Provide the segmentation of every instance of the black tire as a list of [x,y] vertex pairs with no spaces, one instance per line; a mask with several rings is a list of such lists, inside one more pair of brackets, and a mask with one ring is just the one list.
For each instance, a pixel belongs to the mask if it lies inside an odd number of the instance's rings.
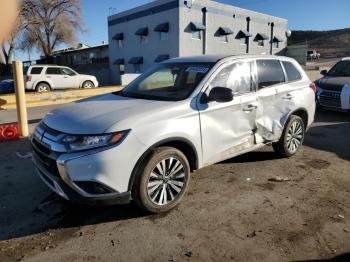
[[[292,115],[289,119],[284,129],[281,137],[279,141],[275,143],[272,144],[274,150],[279,156],[284,157],[290,157],[296,154],[300,149],[303,143],[305,134],[305,126],[303,120],[298,116]],[[295,133],[293,133],[293,126],[296,127]],[[299,126],[301,130],[299,134]],[[293,149],[294,146],[294,151]]]
[[[136,174],[132,192],[133,200],[143,209],[152,213],[160,213],[169,211],[179,204],[185,193],[189,183],[190,177],[190,167],[186,156],[180,151],[171,147],[161,147],[154,150],[147,159],[144,160]],[[165,167],[169,169],[166,173],[168,178],[162,176],[157,166],[160,166],[162,161],[165,161]],[[181,169],[171,175],[171,171],[175,171],[181,166]],[[181,189],[178,193],[179,186],[182,183]],[[181,165],[176,168],[175,167],[177,164]],[[167,199],[172,200],[167,203]],[[153,183],[158,185],[151,186]]]
[[36,87],[36,92],[42,93],[43,92],[50,92],[51,90],[51,88],[49,84],[45,83],[39,83]]
[[93,82],[88,80],[88,81],[83,82],[82,88],[94,88],[95,86]]

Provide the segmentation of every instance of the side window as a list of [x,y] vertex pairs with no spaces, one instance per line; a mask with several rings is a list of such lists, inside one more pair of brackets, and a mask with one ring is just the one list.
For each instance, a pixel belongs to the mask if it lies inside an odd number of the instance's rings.
[[220,71],[215,77],[212,81],[210,85],[212,87],[226,87],[232,89],[233,93],[239,94],[243,94],[251,92],[252,88],[251,77],[251,62],[238,62],[240,63],[235,63],[227,66]]
[[34,75],[41,74],[41,73],[43,69],[43,67],[33,67],[31,70],[30,74]]
[[260,89],[264,88],[281,83],[285,82],[285,78],[283,69],[279,60],[257,60],[258,84],[258,88]]
[[46,71],[46,74],[51,75],[61,75],[61,71],[60,68],[54,67],[48,67]]
[[74,72],[71,70],[67,68],[61,68],[61,74],[66,75],[72,76],[76,75],[75,72]]
[[282,63],[285,69],[287,77],[289,82],[300,80],[302,77],[300,73],[296,67],[291,62],[283,61]]

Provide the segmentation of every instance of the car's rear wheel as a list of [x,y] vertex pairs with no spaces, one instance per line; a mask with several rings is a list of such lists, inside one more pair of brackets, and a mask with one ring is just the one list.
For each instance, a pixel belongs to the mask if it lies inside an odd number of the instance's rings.
[[159,213],[168,211],[178,205],[186,191],[189,183],[190,175],[190,167],[186,156],[180,151],[174,148],[168,147],[160,147],[151,154],[140,168],[137,174],[133,189],[133,198],[138,205],[145,210],[154,213]]
[[296,154],[300,149],[303,143],[305,134],[305,128],[303,120],[298,116],[292,115],[289,120],[285,128],[279,141],[275,143],[272,144],[273,147],[276,153],[283,157],[290,157]]
[[46,83],[39,83],[36,87],[36,92],[41,92],[39,93],[43,92],[47,92],[51,91],[51,87]]
[[94,88],[95,86],[93,82],[91,81],[85,81],[82,86],[82,88]]

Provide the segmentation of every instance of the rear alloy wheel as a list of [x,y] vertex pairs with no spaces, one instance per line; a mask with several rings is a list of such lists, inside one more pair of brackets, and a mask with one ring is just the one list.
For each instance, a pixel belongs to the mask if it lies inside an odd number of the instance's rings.
[[36,87],[36,92],[42,93],[43,92],[49,92],[51,89],[49,85],[45,83],[39,83]]
[[294,155],[298,152],[302,145],[304,140],[305,132],[305,128],[303,120],[298,116],[292,115],[287,124],[285,128],[279,141],[275,143],[273,143],[273,147],[275,151],[276,152],[280,155],[284,157],[290,157]]
[[184,154],[180,151],[174,148],[167,147],[163,147],[156,150],[149,159],[144,168],[138,175],[134,190],[134,198],[141,208],[153,213],[158,213],[165,212],[175,207],[180,201],[185,193],[189,182],[190,168],[187,160]]
[[84,88],[94,88],[95,86],[93,82],[91,81],[85,81],[82,86]]

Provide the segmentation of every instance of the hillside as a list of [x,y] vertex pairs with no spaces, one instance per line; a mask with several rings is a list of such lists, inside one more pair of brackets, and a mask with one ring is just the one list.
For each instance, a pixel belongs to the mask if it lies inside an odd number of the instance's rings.
[[307,44],[309,45],[309,49],[314,49],[319,51],[323,56],[332,57],[346,56],[350,55],[350,27],[345,29],[334,30],[326,31],[293,31],[291,36],[288,41],[288,45]]

